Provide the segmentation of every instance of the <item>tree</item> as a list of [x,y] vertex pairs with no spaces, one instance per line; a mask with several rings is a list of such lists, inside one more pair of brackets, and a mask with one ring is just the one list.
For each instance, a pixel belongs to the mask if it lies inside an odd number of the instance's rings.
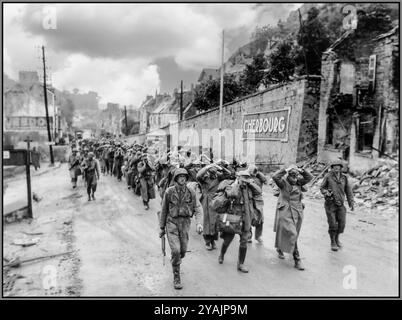
[[[220,79],[213,79],[203,83],[195,89],[195,93],[194,98],[193,105],[197,110],[204,111],[214,108],[219,106],[220,92]],[[228,103],[240,97],[244,94],[244,89],[239,82],[237,82],[234,76],[226,74],[224,77],[223,104]]]
[[328,33],[318,16],[319,11],[316,7],[312,7],[307,13],[307,20],[303,21],[300,27],[297,38],[298,42],[302,49],[296,60],[301,62],[302,66],[301,72],[304,74],[317,75],[321,75],[321,63],[322,53],[329,47],[330,43]]
[[275,35],[275,31],[274,28],[269,25],[268,25],[260,27],[258,26],[257,26],[251,36],[252,40],[270,39]]
[[245,93],[252,93],[256,92],[259,86],[264,78],[264,73],[268,66],[268,64],[264,54],[260,53],[253,57],[253,60],[251,64],[247,65],[241,77],[241,83],[244,88]]
[[291,76],[294,74],[296,65],[295,60],[295,51],[293,47],[291,42],[287,41],[282,41],[278,46],[276,50],[268,56],[269,71],[265,74],[263,82],[266,85],[270,84],[281,83],[289,81]]

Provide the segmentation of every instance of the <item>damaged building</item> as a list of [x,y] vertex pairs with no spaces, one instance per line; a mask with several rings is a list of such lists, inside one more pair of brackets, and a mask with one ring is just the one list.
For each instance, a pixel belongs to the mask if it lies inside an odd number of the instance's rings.
[[354,30],[350,30],[343,34],[322,56],[322,77],[320,95],[320,103],[318,149],[318,160],[324,162],[340,159],[347,161],[351,171],[365,171],[378,165],[379,161],[399,158],[399,36],[399,25],[387,32],[380,34],[370,34],[369,38],[359,38],[359,34]]

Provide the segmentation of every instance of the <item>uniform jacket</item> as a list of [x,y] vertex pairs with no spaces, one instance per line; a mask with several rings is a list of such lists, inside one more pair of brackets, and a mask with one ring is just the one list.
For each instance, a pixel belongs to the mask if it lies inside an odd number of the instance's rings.
[[88,183],[95,184],[97,184],[98,179],[100,175],[100,168],[98,160],[94,158],[92,161],[87,160],[89,159],[84,160],[83,165],[83,166],[85,173],[85,179],[86,179]]
[[167,219],[174,219],[179,217],[190,218],[194,215],[196,220],[197,225],[202,223],[202,207],[196,196],[195,192],[190,189],[186,184],[182,188],[176,183],[167,189],[163,198],[162,205],[161,215],[160,220],[160,228],[165,228]]
[[[214,199],[212,206],[214,210],[225,213],[237,215],[242,217],[243,225],[245,231],[250,231],[252,223],[258,219],[258,214],[252,198],[261,196],[262,193],[261,188],[250,179],[247,183],[241,183],[237,180],[230,184],[227,184],[224,188],[223,194],[220,192]],[[219,198],[224,199],[224,205],[219,204]]]
[[324,178],[320,189],[322,194],[326,195],[328,191],[332,191],[332,198],[330,199],[327,198],[327,201],[332,201],[339,206],[343,205],[345,198],[347,199],[349,206],[352,206],[354,202],[352,189],[348,180],[347,176],[341,173],[339,179],[335,173],[336,172],[329,172]]
[[69,167],[70,177],[72,178],[76,178],[77,176],[77,175],[81,174],[80,169],[80,158],[78,155],[74,156],[75,155],[70,155],[69,160]]
[[254,183],[261,189],[261,193],[254,195],[253,198],[254,206],[257,211],[256,220],[256,224],[260,224],[264,222],[264,212],[263,214],[264,203],[262,195],[262,190],[263,184],[267,184],[267,179],[261,172],[257,172],[256,176],[251,178]]

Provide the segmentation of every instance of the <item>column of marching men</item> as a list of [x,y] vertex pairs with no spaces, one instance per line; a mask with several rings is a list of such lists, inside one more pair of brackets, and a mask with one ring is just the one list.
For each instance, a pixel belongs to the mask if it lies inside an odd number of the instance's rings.
[[[251,243],[253,237],[260,244],[264,243],[262,237],[264,221],[262,186],[268,183],[267,179],[257,167],[234,159],[231,163],[220,159],[213,161],[204,154],[198,156],[190,150],[177,148],[172,151],[161,153],[154,149],[136,143],[131,145],[117,139],[104,138],[72,142],[72,153],[69,160],[69,169],[73,188],[77,187],[77,181],[81,175],[88,193],[88,201],[94,201],[97,183],[102,175],[109,175],[126,184],[129,190],[141,197],[145,210],[149,210],[149,201],[156,198],[155,189],[158,190],[161,200],[161,211],[157,213],[159,218],[160,238],[166,235],[171,251],[171,262],[173,270],[173,284],[175,289],[181,289],[180,266],[187,251],[191,218],[195,218],[197,232],[203,236],[206,250],[216,250],[219,236],[222,240],[218,261],[222,265],[227,250],[235,236],[239,235],[237,270],[244,273],[250,272],[245,265],[247,250],[247,243]],[[273,173],[271,182],[274,189],[274,195],[278,197],[274,222],[275,246],[279,259],[285,259],[285,253],[293,255],[294,265],[297,270],[304,270],[301,260],[297,241],[301,230],[304,208],[303,193],[307,191],[305,185],[314,178],[306,169],[293,165]],[[331,163],[331,170],[325,177],[321,186],[321,191],[325,199],[324,206],[327,218],[331,249],[335,252],[342,247],[339,236],[344,231],[346,219],[345,199],[351,209],[354,209],[353,193],[347,177],[342,171],[344,165],[339,161]]]

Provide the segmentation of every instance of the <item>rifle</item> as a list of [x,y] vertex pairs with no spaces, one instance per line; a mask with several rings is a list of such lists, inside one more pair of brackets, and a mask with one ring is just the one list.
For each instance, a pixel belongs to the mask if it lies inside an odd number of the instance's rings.
[[78,162],[80,161],[76,160],[75,161],[69,169],[70,171],[77,163],[78,165]]
[[[161,246],[163,257],[163,266],[165,266],[166,249],[166,241],[165,234],[161,239]],[[158,218],[158,222],[160,222],[160,217],[161,211],[159,211],[157,212]]]
[[163,257],[163,266],[165,266],[165,262],[166,252],[165,245],[166,241],[165,234],[161,239],[161,245]]

